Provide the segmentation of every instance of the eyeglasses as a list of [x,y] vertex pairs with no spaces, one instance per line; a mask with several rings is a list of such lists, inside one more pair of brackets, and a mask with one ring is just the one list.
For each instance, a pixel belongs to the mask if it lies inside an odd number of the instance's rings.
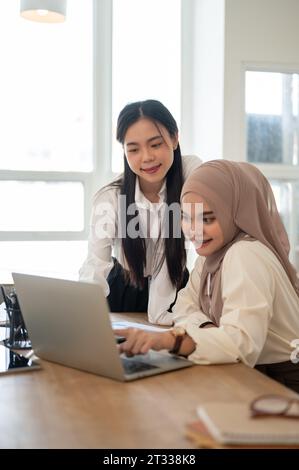
[[284,397],[279,395],[263,395],[253,400],[250,405],[251,417],[268,416],[282,416],[290,418],[295,418],[299,419],[299,399],[293,398]]

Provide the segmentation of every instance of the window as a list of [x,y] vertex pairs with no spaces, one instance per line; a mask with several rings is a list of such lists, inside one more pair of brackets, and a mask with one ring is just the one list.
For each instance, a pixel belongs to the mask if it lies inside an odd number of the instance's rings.
[[181,0],[73,0],[68,2],[67,21],[62,24],[40,24],[24,20],[19,14],[19,0],[4,2],[0,19],[1,68],[0,85],[0,123],[1,129],[0,152],[0,192],[2,211],[0,238],[0,255],[1,263],[0,282],[10,281],[10,272],[18,270],[60,275],[64,273],[76,278],[78,270],[86,255],[88,225],[93,194],[117,172],[122,170],[122,151],[115,138],[116,119],[122,107],[131,101],[153,98],[161,100],[171,111],[180,126],[181,84]]
[[67,182],[19,181],[0,181],[0,200],[3,201],[9,199],[9,204],[2,204],[0,224],[0,229],[2,232],[9,231],[66,231],[79,232],[84,230],[84,188],[81,182]]
[[272,186],[279,211],[288,233],[291,247],[290,258],[299,270],[299,167],[299,74],[287,72],[258,71],[246,71],[246,112],[247,134],[247,160],[257,165],[269,179]]
[[70,2],[66,22],[62,24],[48,24],[31,22],[19,17],[19,0],[3,2],[0,20],[1,65],[0,88],[0,126],[1,130],[0,149],[0,194],[2,210],[0,239],[1,281],[8,281],[7,276],[12,270],[51,271],[56,273],[69,270],[71,275],[75,274],[83,260],[88,217],[87,212],[93,165],[93,137],[92,133],[93,117],[93,27],[92,0],[78,0]]
[[117,116],[123,107],[129,102],[148,99],[157,99],[163,102],[173,114],[179,126],[180,115],[181,87],[181,0],[113,0],[113,48],[112,115],[113,125],[112,146],[113,150],[112,159],[112,169],[115,173],[122,171],[123,159],[123,153],[119,145],[115,141],[115,133]]
[[62,24],[44,24],[25,20],[19,16],[19,1],[13,0],[4,3],[0,23],[1,55],[2,66],[0,94],[1,107],[0,116],[1,135],[0,146],[0,161],[1,169],[16,170],[67,171],[92,171],[92,8],[92,0],[82,0],[71,2],[66,22]]
[[246,74],[246,106],[247,128],[247,153],[248,161],[259,163],[276,163],[288,165],[299,165],[299,116],[298,112],[299,98],[299,74],[248,71]]

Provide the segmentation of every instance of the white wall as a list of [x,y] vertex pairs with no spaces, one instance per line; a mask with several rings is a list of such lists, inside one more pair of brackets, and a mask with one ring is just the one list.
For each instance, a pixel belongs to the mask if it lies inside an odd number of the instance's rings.
[[224,95],[223,136],[223,152],[224,158],[238,160],[245,159],[245,132],[244,109],[245,105],[244,92],[244,72],[247,65],[263,66],[267,69],[272,70],[299,71],[299,0],[226,0],[225,5]]
[[253,68],[264,66],[265,70],[299,71],[299,0],[182,0],[184,5],[188,7],[188,14],[191,20],[191,31],[187,32],[190,40],[194,40],[193,54],[183,61],[183,66],[187,64],[189,78],[183,82],[188,104],[182,117],[185,128],[183,132],[185,147],[188,153],[195,153],[206,159],[221,157],[237,160],[245,160],[245,111],[244,81],[246,66]]

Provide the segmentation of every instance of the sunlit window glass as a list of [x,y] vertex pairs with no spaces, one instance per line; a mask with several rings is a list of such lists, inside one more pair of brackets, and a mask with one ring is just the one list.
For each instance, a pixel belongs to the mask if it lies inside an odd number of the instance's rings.
[[1,67],[0,84],[0,126],[1,130],[0,149],[0,169],[19,170],[92,171],[92,0],[76,0],[70,1],[65,23],[55,24],[48,24],[29,21],[20,17],[20,0],[1,1],[0,30]]
[[299,245],[299,183],[295,180],[283,180],[271,179],[270,181],[274,194],[278,210],[288,234],[291,247],[291,252],[290,254],[291,260],[299,270],[299,253],[298,249]]
[[1,209],[0,228],[1,231],[79,231],[84,229],[84,191],[83,184],[79,182],[7,181],[0,181],[0,200],[4,201],[8,199],[9,203],[3,204]]
[[299,75],[290,73],[279,73],[252,71],[246,71],[246,107],[247,129],[247,158],[249,162],[295,165],[299,164],[299,151],[298,147],[299,137],[299,116],[298,112],[299,96]]
[[8,241],[0,243],[0,256],[1,260],[0,273],[0,277],[1,283],[13,283],[11,272],[22,272],[57,277],[78,279],[78,269],[83,263],[87,246],[87,241],[27,241],[19,242]]

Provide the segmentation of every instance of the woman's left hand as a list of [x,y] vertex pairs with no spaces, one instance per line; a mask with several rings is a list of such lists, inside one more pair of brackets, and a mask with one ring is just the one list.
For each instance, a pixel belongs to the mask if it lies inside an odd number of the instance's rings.
[[165,349],[169,350],[173,348],[175,340],[174,336],[168,331],[155,332],[151,332],[136,328],[127,328],[123,329],[114,329],[115,336],[116,335],[122,336],[126,338],[126,340],[118,346],[120,351],[120,352],[124,352],[127,356],[132,356],[138,354],[145,354],[151,349],[157,350]]

